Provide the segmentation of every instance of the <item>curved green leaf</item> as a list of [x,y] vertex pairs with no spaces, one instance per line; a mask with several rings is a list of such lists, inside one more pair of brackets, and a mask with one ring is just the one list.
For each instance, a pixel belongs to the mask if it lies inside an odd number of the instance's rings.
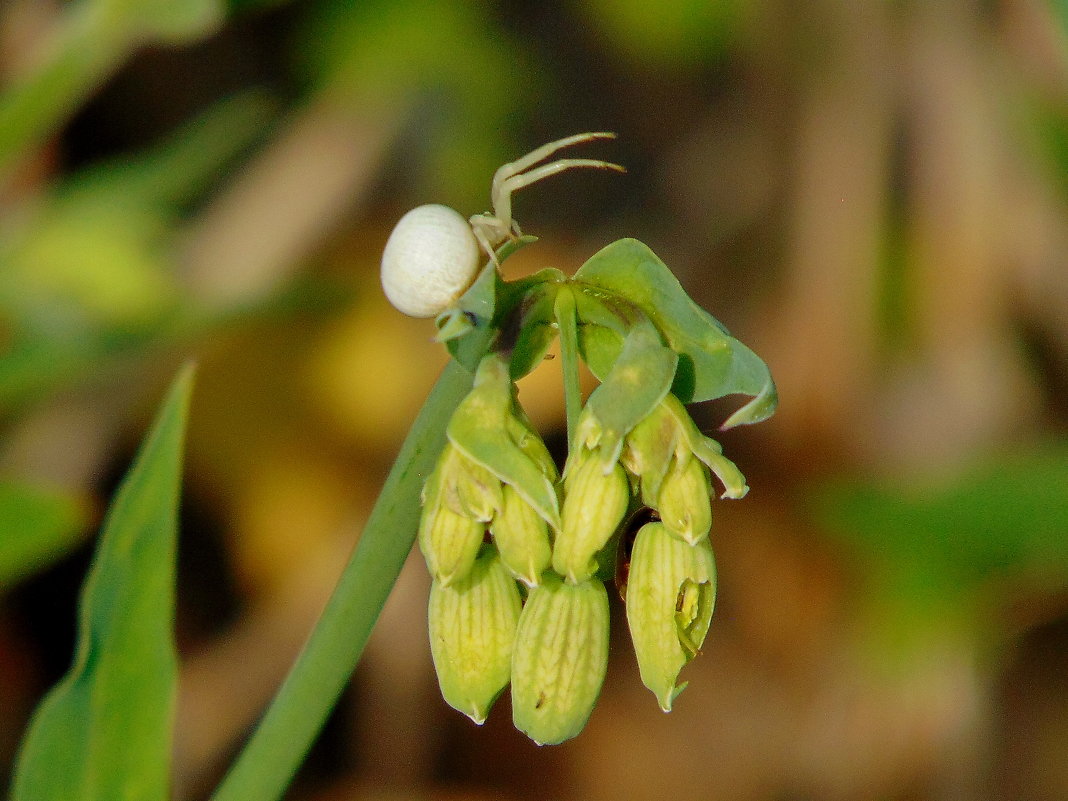
[[179,373],[149,435],[112,502],[80,602],[78,640],[72,669],[38,707],[21,748],[12,793],[12,801],[115,801],[163,801],[168,798],[176,663],[173,637],[175,548],[183,439],[193,372],[189,365]]
[[576,273],[575,280],[595,289],[608,291],[632,303],[648,315],[664,336],[669,346],[679,354],[679,364],[672,391],[685,403],[709,400],[733,394],[751,395],[753,399],[730,417],[723,427],[759,422],[770,416],[777,406],[777,393],[768,368],[760,358],[741,342],[730,336],[724,327],[691,299],[668,268],[647,246],[635,239],[621,239],[604,248],[588,260]]

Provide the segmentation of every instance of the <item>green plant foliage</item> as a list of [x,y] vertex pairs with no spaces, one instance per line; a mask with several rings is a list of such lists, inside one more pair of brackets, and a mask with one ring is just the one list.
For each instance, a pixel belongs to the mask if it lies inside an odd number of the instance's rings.
[[117,799],[162,801],[169,798],[170,758],[177,661],[173,637],[175,549],[183,438],[194,371],[189,365],[177,377],[144,444],[111,505],[80,602],[78,640],[72,669],[38,707],[19,754],[12,795],[13,801],[113,801]]
[[1027,451],[986,459],[952,481],[940,484],[907,483],[845,483],[828,486],[819,492],[814,510],[828,528],[860,551],[882,562],[923,565],[947,584],[1026,576],[1056,578],[1068,584],[1068,443],[1062,442]]
[[430,200],[443,202],[457,209],[489,202],[483,177],[501,162],[499,131],[506,130],[523,108],[536,103],[540,90],[539,72],[532,68],[522,42],[496,26],[489,7],[460,0],[372,0],[356,3],[345,0],[329,0],[314,8],[299,44],[305,73],[311,81],[359,104],[364,114],[394,114],[408,103],[433,101],[434,114],[422,124],[417,155],[424,161],[426,186],[419,191],[436,193]]
[[87,515],[85,505],[76,497],[58,490],[50,490],[28,484],[5,481],[0,484],[0,590],[49,563],[68,551],[78,540]]
[[[672,392],[684,403],[699,402],[738,393],[756,397],[726,420],[724,428],[744,423],[756,423],[768,418],[777,406],[777,393],[768,368],[756,354],[729,334],[723,326],[689,297],[669,269],[647,246],[635,239],[621,239],[605,247],[586,262],[575,275],[576,282],[607,291],[636,306],[650,318],[663,335],[668,345],[680,355]],[[594,344],[585,344],[592,370],[600,375],[598,366],[607,363],[596,351],[603,346]]]
[[219,103],[143,154],[92,166],[75,175],[12,223],[0,245],[0,317],[9,328],[4,357],[0,362],[0,412],[25,403],[61,383],[76,380],[103,363],[175,334],[182,316],[191,314],[174,271],[172,248],[181,209],[207,188],[223,166],[255,137],[273,113],[273,103],[261,93],[247,93]]
[[963,637],[973,642],[998,642],[1006,628],[998,624],[995,610],[1010,596],[1018,598],[1065,591],[1068,581],[1068,443],[1058,442],[1028,450],[989,458],[951,480],[934,483],[920,480],[884,482],[843,481],[818,488],[810,495],[810,514],[864,565],[865,582],[860,588],[860,610],[873,655],[904,657],[950,637]]
[[746,0],[663,0],[654,4],[637,0],[583,0],[579,5],[584,15],[606,40],[636,66],[643,69],[674,70],[699,67],[721,56],[747,5]]

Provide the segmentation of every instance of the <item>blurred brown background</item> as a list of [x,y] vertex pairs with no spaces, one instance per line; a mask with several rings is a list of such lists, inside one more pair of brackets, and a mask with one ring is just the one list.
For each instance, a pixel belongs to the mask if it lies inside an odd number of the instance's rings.
[[[0,473],[45,510],[52,544],[0,573],[0,760],[6,772],[31,708],[69,666],[76,600],[101,512],[175,366],[192,355],[200,360],[185,474],[178,619],[183,664],[175,772],[176,798],[205,798],[282,677],[340,571],[407,427],[445,360],[429,322],[401,318],[378,290],[378,256],[396,218],[420,202],[446,202],[466,215],[486,209],[493,169],[544,142],[579,131],[616,130],[620,138],[580,153],[626,164],[627,176],[574,172],[522,192],[515,215],[540,241],[508,262],[513,273],[553,265],[570,273],[608,241],[633,235],[653,247],[697,299],[767,361],[780,388],[781,408],[770,422],[721,437],[753,488],[746,500],[715,503],[713,535],[720,571],[719,604],[705,651],[682,675],[691,684],[668,716],[640,684],[618,607],[608,681],[586,732],[565,746],[538,748],[512,729],[506,696],[480,730],[439,699],[425,634],[426,570],[417,558],[404,571],[354,680],[291,791],[291,799],[959,799],[1068,799],[1068,11],[1046,0],[855,2],[851,0],[580,0],[537,4],[451,0],[156,2],[5,0],[0,14],[0,360]],[[521,399],[550,442],[562,443],[563,404],[556,364],[549,362],[521,384]],[[693,411],[711,432],[733,407],[719,401]]]

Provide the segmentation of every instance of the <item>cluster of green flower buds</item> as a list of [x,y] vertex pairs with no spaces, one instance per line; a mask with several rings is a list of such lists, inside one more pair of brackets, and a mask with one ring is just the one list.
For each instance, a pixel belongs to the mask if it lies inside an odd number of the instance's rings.
[[[701,433],[683,404],[741,392],[755,397],[724,425],[757,422],[771,414],[777,397],[765,364],[691,301],[661,262],[641,243],[623,239],[595,256],[571,279],[551,270],[506,286],[489,267],[438,328],[454,357],[475,374],[473,388],[450,417],[445,448],[425,485],[418,541],[433,579],[429,609],[430,640],[441,691],[446,702],[480,724],[510,683],[514,725],[539,744],[559,743],[577,735],[587,723],[604,680],[608,660],[609,604],[605,581],[616,574],[642,679],[666,712],[685,685],[678,682],[680,671],[699,651],[709,630],[715,599],[716,573],[711,544],[713,477],[723,488],[722,497],[742,498],[748,490],[745,479],[716,442]],[[535,367],[558,332],[568,391],[569,449],[562,476],[518,403],[514,381]],[[579,355],[601,382],[581,406],[574,369],[568,390],[568,359],[575,370]],[[630,540],[630,521],[649,519]],[[616,570],[623,555],[627,571]]]
[[668,393],[617,442],[607,435],[591,404],[583,411],[561,481],[543,442],[521,412],[505,362],[492,354],[482,360],[474,389],[456,411],[449,427],[449,440],[426,486],[418,541],[433,579],[428,617],[432,651],[443,696],[448,704],[482,724],[497,697],[511,681],[514,724],[538,743],[557,743],[579,734],[592,711],[608,666],[609,606],[604,580],[615,562],[625,521],[639,506],[654,509],[660,521],[645,524],[634,539],[625,594],[628,620],[642,679],[666,712],[683,686],[676,685],[679,671],[699,651],[709,627],[715,598],[715,570],[710,543],[712,472],[723,482],[726,497],[741,497],[746,491],[745,479],[714,442],[700,433],[678,398]]

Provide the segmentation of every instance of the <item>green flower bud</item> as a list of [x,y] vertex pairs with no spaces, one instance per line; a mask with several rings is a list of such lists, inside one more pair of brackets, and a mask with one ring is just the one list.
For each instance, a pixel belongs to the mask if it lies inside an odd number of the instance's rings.
[[676,460],[662,482],[658,500],[658,512],[666,528],[692,546],[708,535],[711,525],[711,483],[707,468],[696,458],[690,457],[683,460]]
[[606,671],[608,654],[609,614],[607,592],[600,582],[565,583],[553,573],[546,572],[542,585],[532,590],[520,617],[512,663],[512,700],[514,725],[539,744],[556,744],[576,736],[586,724],[598,696]]
[[678,449],[682,432],[675,415],[665,399],[632,430],[626,438],[620,461],[629,472],[640,478],[643,502],[656,508],[661,484]]
[[484,722],[495,700],[509,681],[513,648],[522,604],[517,586],[502,564],[493,548],[486,548],[475,562],[467,576],[447,586],[438,581],[432,583],[428,611],[429,634],[433,659],[442,695],[447,703],[480,725]]
[[553,549],[552,568],[573,583],[583,581],[593,575],[598,568],[596,555],[606,544],[621,522],[629,505],[630,487],[625,471],[617,462],[610,463],[606,469],[595,452],[591,452],[570,475],[561,514],[561,528]]
[[509,435],[522,452],[536,464],[545,476],[555,483],[559,476],[556,465],[541,437],[533,428],[522,409],[517,404],[512,415],[508,419],[507,423]]
[[492,519],[496,510],[502,504],[502,482],[483,466],[461,457],[463,467],[456,477],[455,485],[455,495],[460,508],[454,510],[481,522],[487,522]]
[[626,596],[627,618],[643,683],[655,694],[662,709],[666,712],[671,710],[673,699],[686,687],[685,683],[676,686],[677,677],[683,666],[698,653],[709,628],[715,600],[716,573],[711,547],[706,538],[693,547],[674,536],[660,523],[648,523],[638,532],[631,555]]
[[[424,495],[428,496],[432,491],[437,491],[442,502],[458,514],[482,522],[489,522],[502,501],[501,481],[485,467],[467,458],[451,443],[446,443]],[[436,484],[436,490],[430,488]]]
[[446,586],[462,579],[469,573],[484,539],[485,524],[455,512],[449,505],[442,503],[436,492],[430,492],[421,519],[418,534],[418,542],[432,577]]
[[529,587],[536,587],[540,582],[540,576],[550,566],[552,554],[547,524],[521,495],[509,484],[503,487],[503,503],[490,528],[502,562],[514,576]]

